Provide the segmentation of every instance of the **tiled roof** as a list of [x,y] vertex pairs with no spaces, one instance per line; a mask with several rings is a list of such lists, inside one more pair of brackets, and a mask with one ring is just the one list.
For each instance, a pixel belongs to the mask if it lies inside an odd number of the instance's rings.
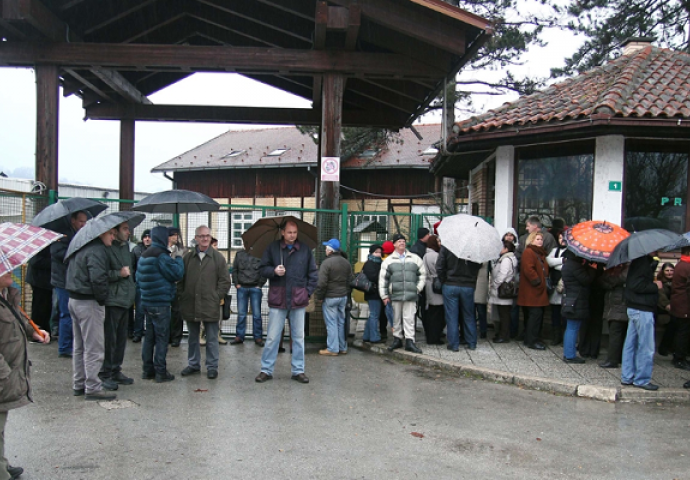
[[[231,130],[196,147],[152,169],[154,172],[217,169],[297,167],[316,166],[318,162],[318,147],[310,137],[303,134],[295,127],[284,127],[247,130]],[[415,129],[424,137],[420,142],[410,129],[401,130],[399,140],[390,143],[387,148],[370,157],[353,157],[343,163],[342,168],[393,168],[397,167],[428,168],[436,152],[422,153],[441,138],[441,125],[416,125]],[[276,150],[285,150],[282,154],[272,156],[268,154]]]
[[537,93],[524,97],[483,114],[458,123],[459,137],[477,132],[486,132],[549,124],[556,124],[589,117],[598,114],[621,118],[677,118],[690,119],[690,55],[682,52],[648,46],[635,52],[620,57],[604,65],[557,84]]

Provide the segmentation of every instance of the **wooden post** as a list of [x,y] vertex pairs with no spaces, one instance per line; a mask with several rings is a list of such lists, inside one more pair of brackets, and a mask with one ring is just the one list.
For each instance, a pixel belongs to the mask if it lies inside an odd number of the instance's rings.
[[[125,200],[134,200],[134,175],[135,153],[135,120],[120,120],[120,155],[119,178],[119,198]],[[120,210],[129,210],[132,204],[123,202],[119,206]]]
[[[345,76],[337,74],[327,74],[323,76],[322,93],[322,113],[319,166],[319,180],[321,169],[321,161],[323,157],[340,157],[340,139],[342,127],[342,117],[343,95],[345,83]],[[339,182],[324,181],[320,185],[319,209],[340,209]]]
[[36,83],[36,98],[37,102],[36,111],[36,136],[35,179],[45,185],[47,189],[44,193],[48,195],[50,191],[57,191],[58,187],[58,118],[59,100],[58,67],[54,65],[37,65],[35,69]]

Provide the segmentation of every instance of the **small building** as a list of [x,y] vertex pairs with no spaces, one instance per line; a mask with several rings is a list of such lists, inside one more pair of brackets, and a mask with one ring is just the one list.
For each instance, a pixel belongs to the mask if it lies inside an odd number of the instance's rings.
[[562,217],[568,226],[589,219],[605,220],[624,226],[630,231],[661,227],[680,232],[690,229],[688,202],[688,159],[690,155],[690,54],[652,46],[647,39],[632,39],[625,45],[621,56],[606,64],[491,111],[456,124],[447,144],[448,154],[436,157],[432,168],[433,174],[468,180],[473,213],[494,217],[494,224],[500,230],[510,227],[521,227],[528,216],[538,215],[547,226],[556,217]]

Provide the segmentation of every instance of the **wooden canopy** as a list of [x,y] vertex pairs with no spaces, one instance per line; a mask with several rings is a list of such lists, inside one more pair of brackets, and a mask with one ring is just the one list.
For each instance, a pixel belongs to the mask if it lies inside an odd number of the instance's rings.
[[[36,67],[40,116],[42,88],[51,91],[53,75],[65,94],[82,97],[87,119],[192,121],[238,123],[326,125],[324,102],[336,100],[335,116],[338,135],[341,124],[398,128],[411,125],[443,88],[444,80],[452,78],[492,34],[489,21],[438,0],[0,0],[0,66]],[[313,109],[285,109],[206,106],[155,105],[146,97],[196,72],[235,72],[312,101]],[[133,142],[133,123],[122,134]]]

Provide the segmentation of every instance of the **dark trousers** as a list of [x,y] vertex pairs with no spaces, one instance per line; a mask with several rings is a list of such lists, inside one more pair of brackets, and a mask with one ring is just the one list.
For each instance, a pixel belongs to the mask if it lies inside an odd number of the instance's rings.
[[597,358],[600,350],[603,321],[603,317],[593,313],[587,321],[583,322],[580,334],[578,348],[579,352],[582,357],[586,357]]
[[561,325],[562,322],[561,317],[561,305],[552,304],[550,305],[551,309],[551,320],[552,328],[560,328],[566,325]]
[[134,322],[132,332],[135,337],[144,337],[145,318],[144,309],[141,302],[141,291],[137,283],[135,297],[135,301]]
[[32,308],[31,314],[34,321],[40,328],[48,332],[51,332],[50,323],[52,308],[52,289],[46,289],[38,287],[33,287]]
[[181,342],[183,335],[183,321],[179,305],[179,298],[176,296],[171,305],[170,333],[170,342]]
[[608,321],[609,337],[609,342],[607,354],[607,361],[613,363],[620,364],[622,360],[622,353],[628,327],[628,322],[622,321]]
[[166,359],[170,334],[171,307],[159,307],[143,306],[146,322],[146,329],[142,349],[143,372],[147,374],[157,373],[163,376],[167,369]]
[[543,320],[544,310],[545,307],[527,307],[528,315],[526,319],[525,326],[524,344],[528,346],[534,345],[539,339],[539,332]]
[[479,331],[482,336],[486,336],[488,327],[487,318],[487,304],[479,304],[475,303],[476,312],[476,316],[479,326]]
[[388,326],[388,320],[386,312],[386,306],[383,305],[383,302],[381,302],[381,313],[379,316],[379,332],[382,340],[383,339],[387,338]]
[[667,355],[669,352],[673,352],[675,347],[675,343],[676,335],[678,327],[678,318],[671,316],[669,321],[664,327],[664,332],[658,347],[658,351],[663,352],[663,355]]
[[688,354],[688,347],[690,340],[690,319],[684,318],[683,319],[677,318],[677,326],[674,345],[674,360],[685,360]]
[[427,344],[442,344],[441,337],[445,324],[445,320],[444,305],[430,305],[425,315],[426,321],[426,326],[425,331]]
[[107,379],[120,372],[124,358],[127,341],[127,332],[129,317],[129,309],[123,307],[111,306],[105,306],[104,336],[104,342],[105,350],[104,360],[99,375],[103,379]]
[[507,340],[510,338],[511,320],[511,313],[513,309],[513,305],[494,305],[497,309],[500,323],[499,330],[497,336],[503,340]]
[[511,308],[510,334],[510,338],[514,338],[518,336],[519,331],[520,317],[520,307],[515,303]]

